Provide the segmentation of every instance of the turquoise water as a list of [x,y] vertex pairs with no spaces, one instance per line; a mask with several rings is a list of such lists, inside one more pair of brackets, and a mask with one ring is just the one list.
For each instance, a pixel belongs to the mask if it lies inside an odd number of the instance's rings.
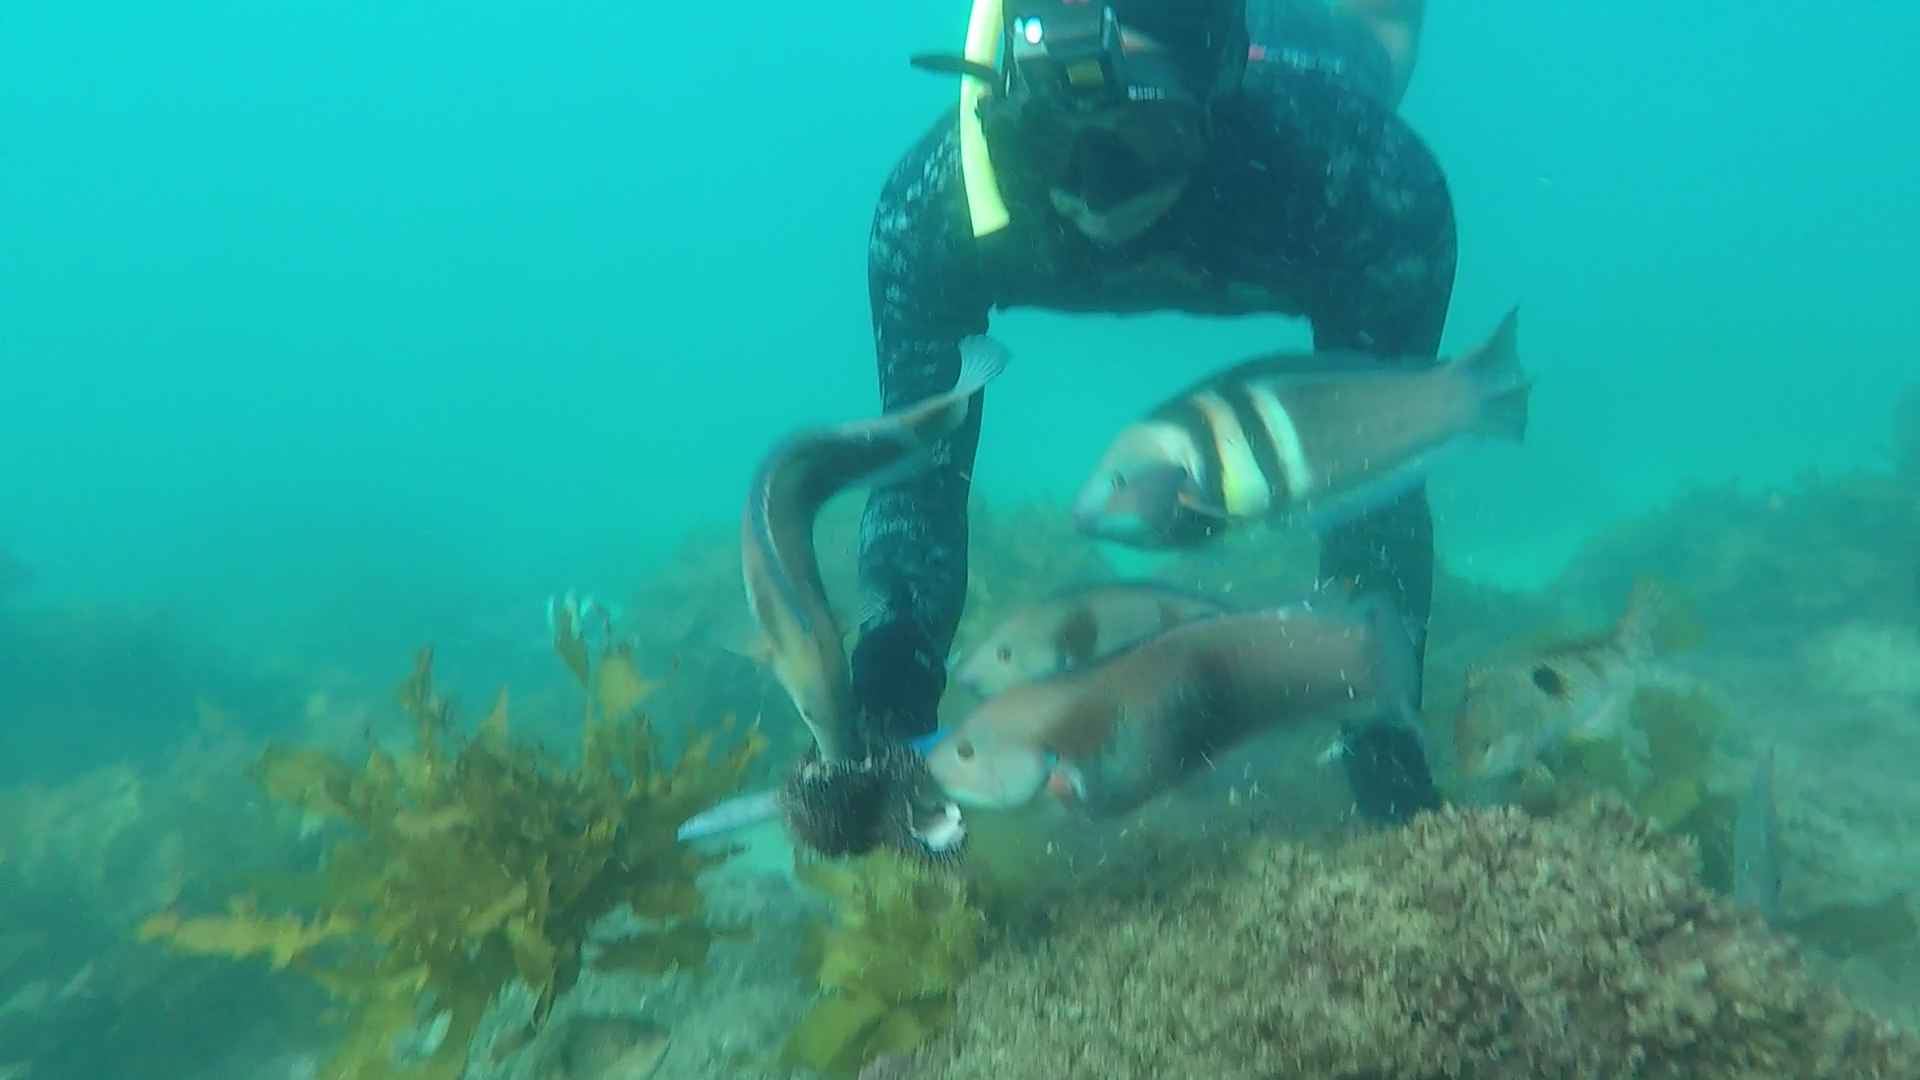
[[[909,52],[957,48],[967,12],[949,3],[856,6],[262,2],[12,4],[0,18],[0,546],[34,574],[24,597],[41,606],[135,605],[162,611],[239,656],[399,668],[406,649],[435,636],[539,645],[544,597],[574,584],[618,594],[694,528],[731,521],[757,458],[780,431],[867,414],[876,406],[864,253],[873,200],[891,162],[953,100],[952,84],[908,69]],[[1920,16],[1889,4],[1543,4],[1435,4],[1405,112],[1447,168],[1460,220],[1461,260],[1444,351],[1472,347],[1518,303],[1523,357],[1539,378],[1528,444],[1472,449],[1434,479],[1442,557],[1468,577],[1527,585],[1549,581],[1594,528],[1695,484],[1736,483],[1762,492],[1804,473],[1885,460],[1893,395],[1916,377],[1912,254],[1920,237],[1920,141],[1911,132]],[[989,402],[976,491],[989,503],[1066,499],[1114,426],[1196,374],[1248,353],[1305,343],[1305,324],[1287,319],[1096,318],[1018,311],[994,319],[1016,359]],[[48,732],[66,762],[120,755],[115,736]]]
[[[694,521],[729,517],[754,458],[776,430],[868,411],[874,402],[863,273],[870,205],[890,161],[951,97],[951,84],[907,69],[907,52],[954,45],[965,13],[930,4],[845,8],[570,5],[484,4],[43,5],[8,13],[0,43],[0,339],[8,422],[0,431],[0,530],[49,590],[90,595],[152,594],[235,618],[234,608],[290,612],[404,583],[418,595],[497,593],[503,606],[564,581],[624,575]],[[1691,7],[1637,2],[1578,12],[1510,2],[1434,10],[1406,113],[1443,159],[1458,203],[1462,254],[1446,348],[1469,346],[1519,302],[1525,355],[1542,379],[1531,444],[1442,477],[1443,545],[1500,552],[1484,572],[1525,577],[1595,519],[1698,478],[1758,482],[1874,454],[1884,437],[1885,394],[1910,366],[1918,316],[1909,291],[1920,147],[1894,119],[1920,86],[1901,49],[1910,13],[1792,3]],[[1246,351],[1304,340],[1292,320],[1081,319],[1021,311],[996,320],[1019,363],[993,402],[979,468],[984,498],[1063,498],[1112,425],[1184,377]],[[1532,552],[1504,526],[1523,511],[1547,547]]]

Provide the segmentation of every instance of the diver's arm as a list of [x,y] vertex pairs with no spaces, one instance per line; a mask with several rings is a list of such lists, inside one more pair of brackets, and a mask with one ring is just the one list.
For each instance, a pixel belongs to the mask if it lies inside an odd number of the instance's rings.
[[[946,679],[946,659],[965,599],[968,551],[967,502],[982,413],[977,402],[966,422],[936,452],[934,465],[919,474],[872,493],[861,524],[859,566],[866,602],[865,617],[851,661],[854,694],[872,733],[902,738],[932,731]],[[979,272],[962,194],[954,123],[949,117],[906,155],[886,181],[876,209],[869,247],[869,290],[882,408],[890,411],[952,387],[960,371],[959,340],[986,331],[990,301]]]
[[1418,55],[1419,38],[1424,18],[1425,0],[1333,0],[1333,13],[1357,19],[1365,25],[1386,51],[1391,65],[1394,105],[1398,104],[1408,88]]

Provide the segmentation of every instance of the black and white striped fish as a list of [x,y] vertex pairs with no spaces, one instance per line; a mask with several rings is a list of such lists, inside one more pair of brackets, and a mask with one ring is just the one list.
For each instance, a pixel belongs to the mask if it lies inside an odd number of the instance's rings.
[[1238,364],[1175,396],[1118,434],[1074,502],[1075,525],[1086,534],[1138,547],[1182,547],[1197,544],[1237,523],[1266,519],[1302,519],[1324,528],[1395,499],[1420,483],[1435,453],[1468,436],[1483,435],[1520,442],[1525,436],[1530,381],[1517,358],[1517,310],[1509,313],[1482,348],[1441,365],[1418,359],[1390,360],[1352,353],[1266,355]]

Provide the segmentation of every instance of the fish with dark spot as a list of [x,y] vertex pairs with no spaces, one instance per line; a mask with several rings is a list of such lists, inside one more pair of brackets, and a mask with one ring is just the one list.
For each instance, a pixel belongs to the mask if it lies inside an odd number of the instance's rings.
[[954,670],[954,681],[981,697],[989,697],[1012,686],[1084,666],[1147,637],[1194,618],[1223,613],[1228,607],[1213,598],[1150,582],[1110,582],[1072,588],[1019,608],[995,626]]
[[1498,662],[1468,667],[1462,703],[1453,723],[1456,765],[1463,780],[1496,780],[1529,768],[1544,754],[1570,740],[1595,740],[1621,736],[1632,742],[1639,734],[1629,729],[1629,703],[1639,687],[1665,678],[1655,664],[1662,651],[1683,639],[1686,629],[1663,590],[1649,581],[1635,585],[1626,609],[1610,632],[1595,638],[1563,642]]
[[961,804],[1002,809],[1026,804],[1043,791],[1090,817],[1111,817],[1143,804],[1257,733],[1281,726],[1385,713],[1412,724],[1413,639],[1389,604],[1377,597],[1353,605],[1330,597],[1295,605],[1197,618],[1158,633],[1089,666],[1010,688],[989,699],[931,746],[927,768],[946,792]]

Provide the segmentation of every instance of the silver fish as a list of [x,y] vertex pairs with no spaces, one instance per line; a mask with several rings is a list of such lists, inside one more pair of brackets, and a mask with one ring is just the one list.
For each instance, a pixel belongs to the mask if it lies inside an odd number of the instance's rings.
[[1738,805],[1733,837],[1733,892],[1736,903],[1754,910],[1770,923],[1778,923],[1781,913],[1780,899],[1783,881],[1780,863],[1779,827],[1773,789],[1774,749],[1769,745],[1756,768],[1747,792]]
[[851,760],[862,752],[841,630],[828,603],[813,546],[813,527],[821,506],[834,495],[859,483],[879,484],[925,467],[938,442],[966,421],[975,394],[1005,369],[1010,356],[1002,346],[987,337],[970,337],[961,343],[962,368],[954,388],[896,413],[793,434],[777,444],[758,468],[742,517],[742,569],[748,605],[763,636],[770,667],[814,736],[824,762]]
[[1520,442],[1525,437],[1531,383],[1517,355],[1517,314],[1514,310],[1480,349],[1442,365],[1415,358],[1393,361],[1352,353],[1265,356],[1243,362],[1178,394],[1117,434],[1074,501],[1075,525],[1086,534],[1140,548],[1172,548],[1196,545],[1237,524],[1263,519],[1300,520],[1326,527],[1391,501],[1419,484],[1436,453],[1469,436],[1484,435]]
[[1215,599],[1158,584],[1143,581],[1104,583],[1075,587],[1021,607],[996,625],[954,670],[954,681],[981,697],[993,696],[1011,686],[1080,667],[1163,630],[1198,617],[1223,613],[1227,606]]
[[1011,688],[987,700],[930,749],[927,766],[951,798],[965,805],[1005,808],[1026,804],[1043,790],[1092,817],[1120,814],[1166,791],[1203,763],[1263,729],[1342,714],[1346,709],[1387,710],[1412,723],[1413,654],[1411,637],[1387,603],[1376,601],[1359,606],[1320,602],[1198,618],[1152,636],[1093,665]]

